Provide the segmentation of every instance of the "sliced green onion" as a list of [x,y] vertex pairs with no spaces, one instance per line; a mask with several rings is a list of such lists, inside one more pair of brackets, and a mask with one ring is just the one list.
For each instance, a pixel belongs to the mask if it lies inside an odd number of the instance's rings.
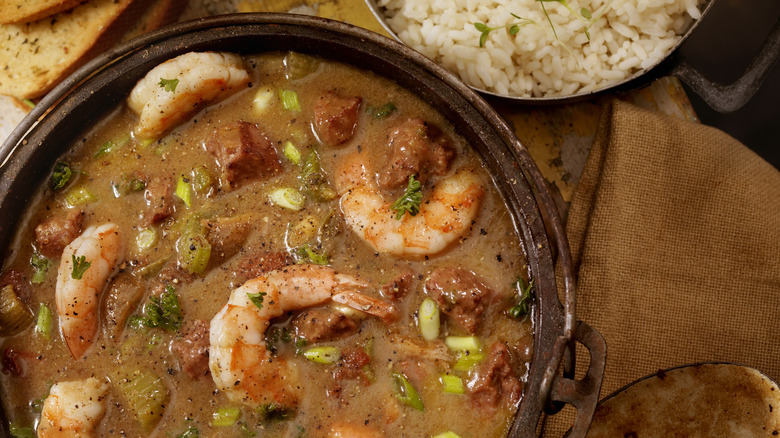
[[302,352],[305,358],[316,363],[325,364],[332,364],[338,361],[341,357],[341,352],[337,347],[327,346],[323,346],[319,347],[314,347]]
[[460,436],[451,431],[448,431],[443,433],[435,435],[435,436],[431,438],[461,438]]
[[38,313],[35,332],[40,333],[48,342],[51,338],[51,333],[53,321],[53,315],[50,309],[44,304],[40,302]]
[[404,375],[400,373],[392,373],[393,383],[393,389],[395,397],[403,404],[420,411],[424,411],[424,406],[421,398],[416,390]]
[[65,197],[65,202],[69,207],[73,207],[87,204],[96,201],[98,198],[85,187],[79,187],[73,189],[69,191]]
[[212,183],[212,179],[211,175],[206,168],[202,166],[199,166],[192,170],[192,181],[191,179],[192,186],[196,193],[204,193],[211,187]]
[[468,371],[484,359],[485,355],[481,352],[473,352],[464,351],[456,353],[456,360],[452,368],[457,371]]
[[260,115],[266,112],[270,106],[274,95],[272,89],[268,88],[263,88],[258,91],[255,95],[253,102],[253,108],[256,114]]
[[290,161],[295,164],[299,164],[301,160],[302,156],[300,152],[294,145],[291,141],[287,140],[284,145],[283,152],[286,158]]
[[440,375],[440,380],[443,386],[444,392],[456,394],[464,394],[464,385],[462,380],[460,377],[452,375]]
[[226,427],[234,425],[239,418],[241,414],[240,408],[236,407],[222,407],[217,409],[217,411],[212,414],[211,425],[213,426]]
[[294,111],[298,112],[302,110],[299,102],[298,96],[296,92],[292,90],[280,89],[279,93],[283,108],[290,111]]
[[30,260],[30,264],[34,269],[34,273],[31,279],[31,284],[40,284],[44,282],[50,263],[48,259],[37,254],[33,253]]
[[185,180],[183,176],[180,176],[177,182],[175,191],[175,195],[183,201],[187,208],[191,207],[192,203],[192,197],[191,188],[188,181]]
[[33,317],[32,313],[24,303],[17,296],[12,285],[8,284],[0,289],[0,336],[7,336],[15,333],[22,329],[32,321]]
[[151,432],[162,417],[164,413],[169,394],[168,390],[165,386],[163,380],[152,372],[144,371],[137,371],[117,380],[117,385],[137,419],[145,433]]
[[445,339],[445,343],[451,350],[456,351],[461,351],[476,352],[481,351],[481,344],[478,338],[474,336],[447,336]]
[[280,188],[273,190],[270,194],[270,199],[275,204],[288,209],[296,211],[300,210],[303,206],[305,202],[305,198],[297,189],[291,188]]
[[156,231],[152,228],[147,228],[139,231],[138,235],[136,237],[135,241],[137,248],[141,251],[151,248],[156,244],[158,240],[158,236]]
[[439,337],[440,327],[440,315],[438,307],[434,301],[427,297],[420,305],[418,313],[418,327],[420,332],[424,339],[431,341]]
[[26,427],[20,426],[12,422],[9,426],[9,431],[12,438],[35,438],[36,436],[34,429],[31,427]]

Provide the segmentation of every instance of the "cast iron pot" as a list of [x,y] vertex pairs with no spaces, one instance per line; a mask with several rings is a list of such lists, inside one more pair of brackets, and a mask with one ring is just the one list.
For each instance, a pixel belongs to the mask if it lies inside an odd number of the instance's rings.
[[[780,18],[776,23],[773,29],[767,37],[742,76],[730,84],[724,85],[712,81],[686,62],[679,53],[678,49],[696,29],[713,7],[715,0],[705,0],[702,9],[702,16],[699,20],[693,21],[677,43],[666,54],[655,63],[618,82],[595,90],[563,96],[535,97],[516,97],[503,95],[473,87],[483,95],[525,104],[558,104],[583,100],[604,92],[625,91],[642,87],[663,76],[675,76],[685,83],[705,101],[710,107],[719,112],[726,113],[735,111],[745,105],[759,89],[780,56]],[[400,40],[386,22],[376,0],[364,0],[385,30],[400,42]]]
[[[521,235],[535,287],[535,302],[532,314],[535,340],[534,353],[523,398],[510,432],[513,437],[533,436],[542,412],[555,413],[565,402],[574,405],[578,412],[571,436],[584,436],[597,402],[603,373],[606,347],[603,338],[585,323],[576,321],[574,286],[569,248],[560,218],[542,177],[527,151],[500,116],[472,90],[450,73],[418,53],[393,40],[344,23],[314,17],[283,14],[235,14],[181,23],[138,38],[114,49],[93,60],[64,81],[40,102],[0,148],[0,233],[0,253],[7,255],[12,235],[29,200],[38,186],[45,183],[57,158],[66,151],[76,138],[124,100],[139,79],[161,62],[190,51],[226,51],[244,54],[289,50],[321,56],[369,70],[393,80],[411,91],[443,114],[482,157],[512,212],[517,229]],[[574,380],[574,342],[581,342],[590,352],[591,362],[583,380]],[[554,253],[562,268],[564,282],[556,285]],[[563,303],[558,297],[558,286],[562,289]]]

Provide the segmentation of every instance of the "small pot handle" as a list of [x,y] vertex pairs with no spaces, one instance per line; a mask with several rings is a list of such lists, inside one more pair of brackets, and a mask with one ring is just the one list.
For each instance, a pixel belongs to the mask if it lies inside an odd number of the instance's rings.
[[545,377],[551,376],[552,380],[549,398],[551,412],[557,412],[563,403],[571,404],[577,411],[574,423],[566,436],[570,438],[578,438],[585,437],[587,433],[598,402],[605,367],[606,355],[606,343],[602,335],[583,321],[578,321],[572,341],[581,343],[588,351],[590,355],[590,361],[587,372],[581,380],[577,380],[568,374],[564,363],[563,375],[557,372],[564,358],[574,350],[574,344],[567,345],[566,339],[562,336],[557,339],[555,347],[556,356],[551,361]]
[[780,56],[780,19],[778,19],[772,31],[762,44],[759,50],[741,77],[732,83],[727,85],[716,83],[706,78],[697,70],[682,60],[672,69],[671,73],[685,83],[705,101],[710,107],[719,112],[724,113],[734,112],[746,104],[758,90]]

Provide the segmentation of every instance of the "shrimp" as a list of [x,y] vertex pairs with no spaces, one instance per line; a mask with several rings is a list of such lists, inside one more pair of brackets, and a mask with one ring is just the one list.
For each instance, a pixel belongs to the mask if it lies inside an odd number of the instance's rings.
[[[61,332],[72,355],[76,359],[80,358],[92,343],[96,335],[98,326],[98,311],[99,296],[119,261],[123,256],[123,245],[118,226],[111,223],[90,227],[64,248],[58,272],[55,295]],[[81,256],[89,265],[78,280],[74,278],[74,259],[81,263]]]
[[190,52],[164,62],[153,69],[135,85],[128,99],[128,105],[132,111],[139,115],[139,121],[135,129],[135,134],[144,138],[156,138],[192,114],[201,106],[209,102],[219,100],[230,95],[239,88],[249,83],[249,75],[240,57],[234,54],[206,52]]
[[[232,401],[254,406],[265,404],[277,404],[287,407],[295,407],[299,399],[296,368],[282,358],[271,356],[264,339],[270,320],[292,310],[316,306],[333,301],[387,320],[392,320],[396,310],[389,303],[359,294],[356,290],[369,285],[351,276],[338,273],[330,267],[315,265],[293,265],[273,271],[248,281],[232,292],[227,303],[213,318],[210,325],[210,344],[209,365],[213,379],[218,389],[226,393]],[[253,303],[250,294],[254,297],[257,304]]]
[[435,254],[443,250],[465,234],[470,228],[472,220],[477,214],[484,192],[481,180],[472,170],[462,169],[438,182],[427,197],[421,202],[419,214],[412,216],[407,213],[400,220],[396,219],[396,212],[390,208],[393,202],[385,200],[379,191],[374,180],[368,177],[365,166],[355,155],[346,159],[336,175],[336,186],[341,194],[340,207],[347,224],[356,234],[380,253],[387,253],[399,256],[421,256]]
[[327,438],[382,438],[384,435],[374,429],[364,425],[339,422],[332,425]]
[[76,437],[86,438],[94,436],[93,432],[105,411],[104,402],[109,385],[93,377],[84,380],[60,382],[53,385],[44,403],[39,424],[37,430],[38,437],[43,438]]

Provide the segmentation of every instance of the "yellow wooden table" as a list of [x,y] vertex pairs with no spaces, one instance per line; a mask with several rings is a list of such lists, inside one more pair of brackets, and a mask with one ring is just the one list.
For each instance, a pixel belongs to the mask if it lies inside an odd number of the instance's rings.
[[[569,104],[545,106],[532,106],[493,101],[491,103],[513,128],[517,136],[526,147],[549,184],[550,189],[559,202],[559,207],[565,216],[590,148],[603,106],[615,95],[603,95],[586,101]],[[287,12],[311,14],[347,22],[389,36],[377,20],[363,0],[190,0],[180,19],[184,20],[222,13],[241,12]],[[698,121],[690,102],[679,81],[673,77],[663,77],[644,88],[621,94],[619,98],[630,101],[642,107],[694,121]]]

